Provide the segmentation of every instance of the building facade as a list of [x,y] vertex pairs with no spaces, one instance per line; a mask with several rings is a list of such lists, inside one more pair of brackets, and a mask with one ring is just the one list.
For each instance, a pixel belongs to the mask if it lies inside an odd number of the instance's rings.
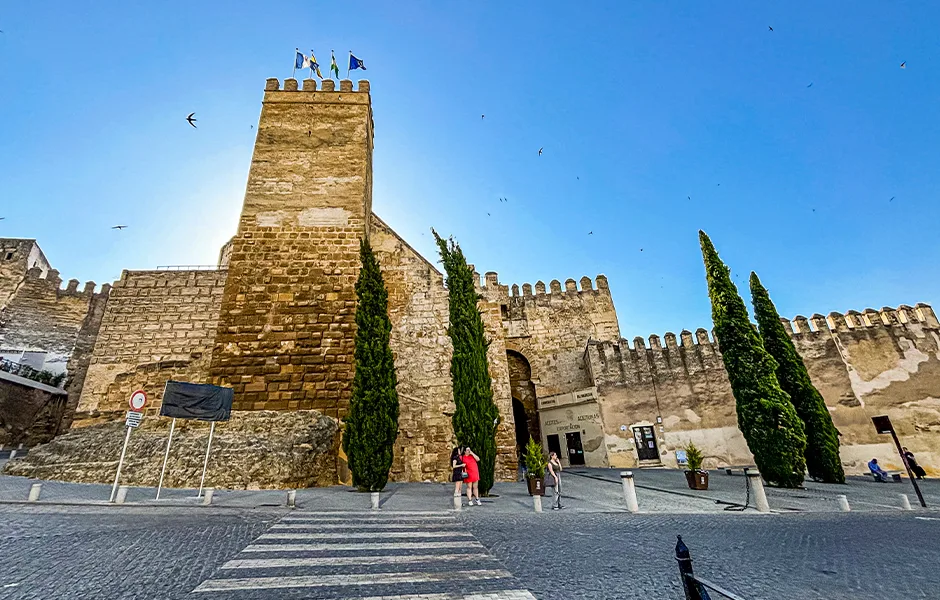
[[[453,441],[447,294],[442,273],[372,212],[372,159],[374,130],[369,82],[306,81],[268,79],[238,230],[222,250],[217,268],[194,270],[126,270],[112,286],[59,289],[58,276],[32,240],[2,240],[3,248],[16,246],[16,266],[0,261],[0,352],[23,359],[26,352],[45,352],[67,371],[69,396],[65,425],[122,419],[128,394],[142,387],[153,401],[148,410],[156,414],[167,379],[232,386],[237,411],[292,411],[313,409],[340,421],[346,412],[353,373],[358,240],[367,236],[376,253],[386,280],[401,407],[392,478],[404,481],[444,481],[450,476],[449,457]],[[675,450],[690,439],[704,449],[709,467],[752,461],[736,424],[734,403],[717,347],[704,330],[648,339],[636,338],[632,347],[622,338],[607,279],[602,275],[509,286],[489,271],[476,279],[487,336],[494,400],[502,416],[497,432],[498,478],[515,479],[519,448],[532,436],[572,465],[627,467],[647,465],[675,466]],[[873,433],[867,421],[874,413],[889,413],[908,444],[926,466],[940,462],[940,327],[929,305],[814,318],[793,320],[793,336],[842,433],[843,457],[851,469],[871,454],[890,460],[890,446]]]

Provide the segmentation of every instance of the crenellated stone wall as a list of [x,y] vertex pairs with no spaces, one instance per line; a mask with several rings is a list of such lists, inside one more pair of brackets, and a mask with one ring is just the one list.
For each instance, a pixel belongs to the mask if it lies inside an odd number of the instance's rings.
[[150,401],[148,412],[157,414],[167,379],[205,383],[209,375],[209,366],[219,315],[220,303],[227,275],[225,270],[164,271],[124,271],[120,280],[114,283],[84,380],[76,417],[79,422],[109,412],[115,418],[122,416],[131,393],[137,389],[144,389]]
[[[890,440],[875,434],[870,417],[888,413],[905,444],[919,457],[919,463],[940,473],[940,325],[931,307],[922,303],[913,308],[907,306],[841,314],[798,316],[792,322],[782,319],[804,361],[812,379],[823,396],[841,434],[842,458],[849,472],[863,473],[872,455],[893,468],[901,468]],[[676,466],[674,451],[691,440],[705,452],[707,467],[753,463],[743,437],[737,427],[734,399],[718,347],[703,328],[694,333],[683,331],[680,335],[650,336],[648,348],[642,338],[635,338],[633,348],[625,341],[588,343],[584,356],[593,384],[597,386],[610,466],[629,467],[638,465],[632,428],[652,425],[656,431],[662,464]]]

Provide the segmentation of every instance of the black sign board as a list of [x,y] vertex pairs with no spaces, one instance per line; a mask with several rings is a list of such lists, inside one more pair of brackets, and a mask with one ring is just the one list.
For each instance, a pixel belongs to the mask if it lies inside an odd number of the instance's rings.
[[894,432],[894,430],[890,420],[888,416],[876,416],[872,417],[872,421],[876,429],[877,433],[882,434],[889,434]]
[[174,418],[191,419],[206,421],[227,421],[230,417],[234,395],[234,389],[211,385],[172,381],[168,380],[162,402],[160,415]]

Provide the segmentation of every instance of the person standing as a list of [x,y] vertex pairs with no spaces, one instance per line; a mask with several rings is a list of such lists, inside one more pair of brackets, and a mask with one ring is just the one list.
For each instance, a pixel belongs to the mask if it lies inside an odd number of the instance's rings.
[[463,483],[467,475],[466,467],[462,460],[462,449],[459,447],[455,447],[451,453],[452,480],[455,484],[454,493],[454,497],[460,497],[462,494],[462,489]]
[[467,476],[465,480],[467,484],[467,488],[468,506],[474,506],[474,495],[477,506],[482,506],[479,495],[479,469],[478,465],[479,457],[472,451],[470,447],[465,447],[462,459],[466,469]]
[[909,451],[905,446],[902,449],[904,459],[914,475],[918,479],[923,479],[926,475],[925,470],[917,462],[913,453]]
[[556,452],[550,452],[547,467],[548,471],[546,476],[545,487],[553,487],[553,491],[554,495],[552,509],[557,510],[562,509],[561,500],[561,482],[560,475],[562,470],[562,466]]

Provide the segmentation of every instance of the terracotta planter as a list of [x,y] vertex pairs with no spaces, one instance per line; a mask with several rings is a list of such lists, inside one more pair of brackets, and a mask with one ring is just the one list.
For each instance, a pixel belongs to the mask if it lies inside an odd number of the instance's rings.
[[685,474],[689,488],[695,490],[708,490],[708,472],[703,470],[692,471],[688,469]]
[[544,480],[541,478],[527,478],[528,491],[531,496],[545,496],[544,484]]

